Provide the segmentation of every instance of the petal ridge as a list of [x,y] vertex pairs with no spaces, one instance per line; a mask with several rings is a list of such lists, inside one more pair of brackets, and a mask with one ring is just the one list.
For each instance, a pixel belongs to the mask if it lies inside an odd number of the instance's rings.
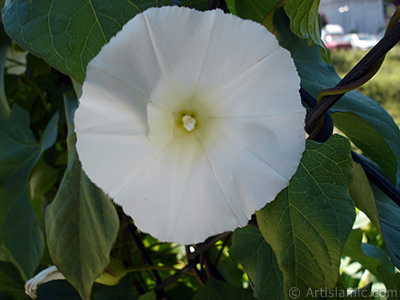
[[238,222],[238,224],[242,223],[240,221],[241,219],[232,208],[231,205],[231,203],[227,200],[226,193],[222,187],[220,180],[217,175],[215,171],[215,168],[212,163],[209,157],[206,152],[202,142],[198,135],[196,135],[202,148],[204,154],[212,170],[217,184],[223,196],[225,202],[227,206],[233,214]]

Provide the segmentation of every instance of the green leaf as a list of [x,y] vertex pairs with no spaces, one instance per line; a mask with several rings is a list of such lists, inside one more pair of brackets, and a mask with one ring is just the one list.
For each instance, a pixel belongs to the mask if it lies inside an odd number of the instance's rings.
[[7,262],[0,261],[0,299],[10,299],[8,300],[15,299],[17,300],[22,299],[29,299],[25,293],[24,285],[24,281],[23,281],[17,268],[12,265],[11,263]]
[[[298,73],[301,79],[301,86],[316,98],[321,90],[335,86],[340,80],[333,66],[324,62],[321,57],[320,49],[317,46],[309,47],[306,40],[301,39],[292,33],[289,26],[289,21],[282,10],[278,10],[275,14],[274,24],[279,36],[279,41],[281,45],[290,51],[295,62]],[[334,105],[330,112],[349,112],[357,115],[370,125],[382,137],[397,159],[397,182],[400,182],[399,162],[400,156],[400,130],[391,117],[378,103],[356,91],[353,91],[346,94]],[[365,123],[354,122],[350,123],[338,118],[335,123],[335,126],[339,127],[343,130],[353,132],[356,127],[358,131],[364,130]],[[371,147],[370,142],[370,135],[375,133],[365,134],[356,141],[363,152],[367,151],[371,153],[370,149],[364,149],[364,145]],[[379,149],[375,149],[375,153],[380,153],[382,147],[387,147],[381,145]],[[377,158],[371,157],[377,164],[381,157]],[[353,141],[354,136],[348,137]],[[388,156],[389,161],[392,156]]]
[[245,300],[256,299],[252,295],[252,291],[248,290],[238,287],[229,285],[221,281],[217,280],[213,278],[209,278],[205,285],[198,292],[192,300],[214,300],[218,299],[225,300]]
[[349,194],[355,202],[356,207],[365,213],[378,230],[382,233],[382,229],[374,195],[368,180],[364,171],[358,164],[354,163],[353,166],[353,173],[354,175],[352,183],[349,186]]
[[352,227],[355,217],[355,211],[353,202],[347,192],[348,185],[352,180],[352,161],[350,155],[350,144],[347,139],[338,135],[333,135],[324,145],[311,141],[307,141],[307,147],[300,162],[299,168],[291,180],[289,187],[282,191],[275,200],[256,213],[258,224],[261,232],[274,251],[279,265],[284,275],[284,285],[285,295],[293,287],[298,288],[301,295],[306,295],[309,287],[316,289],[322,288],[329,289],[333,288],[338,281],[340,260],[343,247]]
[[280,0],[245,0],[247,1],[239,0],[235,0],[235,10],[238,16],[244,19],[250,19],[257,22],[261,22],[268,13],[273,9],[276,4],[280,2]]
[[386,173],[392,182],[396,183],[397,164],[398,164],[396,157],[388,144],[375,128],[370,125],[367,121],[356,113],[348,112],[336,112],[331,114],[335,124],[354,144],[354,145],[363,150],[364,154],[374,160]]
[[137,14],[152,6],[169,4],[171,1],[143,0],[116,0],[112,1],[92,0],[42,0],[39,5],[28,0],[9,1],[2,10],[3,21],[7,34],[24,48],[34,54],[42,58],[55,68],[82,83],[85,77],[86,65],[115,34],[120,31],[123,25]]
[[343,250],[343,255],[347,256],[360,263],[363,267],[367,269],[373,274],[380,280],[382,280],[378,272],[378,266],[383,266],[388,273],[394,274],[394,268],[389,259],[386,253],[382,250],[373,245],[362,243],[363,234],[360,229],[356,229],[351,232]]
[[371,187],[374,193],[379,214],[381,223],[382,230],[384,238],[386,249],[394,265],[400,270],[400,250],[399,246],[400,234],[400,207],[397,205],[379,189],[375,185],[371,184]]
[[320,0],[291,0],[283,7],[286,13],[290,19],[290,27],[293,33],[302,38],[308,39],[308,45],[312,46],[317,44],[323,52],[325,60],[328,60],[328,51],[324,43],[321,38],[321,31],[318,12]]
[[29,128],[29,114],[15,104],[9,117],[4,119],[0,119],[0,197],[1,201],[0,212],[0,239],[6,248],[11,252],[12,256],[22,269],[25,277],[31,277],[38,265],[43,253],[44,245],[44,239],[42,231],[34,211],[30,203],[29,195],[28,182],[31,171],[44,151],[53,145],[57,135],[57,129],[58,115],[54,116],[47,126],[40,143],[37,142]]
[[236,262],[241,264],[254,285],[254,297],[260,299],[277,300],[284,299],[283,288],[283,276],[280,270],[274,253],[270,245],[265,240],[260,231],[256,228],[247,225],[246,227],[235,230],[232,237],[232,245],[229,252],[231,259]]
[[127,272],[124,265],[122,261],[114,258],[110,258],[110,264],[107,266],[103,272],[100,277],[96,278],[96,282],[105,285],[113,286],[118,284],[123,277],[127,274]]
[[227,283],[231,285],[237,286],[241,286],[243,282],[243,278],[244,272],[241,268],[238,268],[238,265],[231,259],[230,255],[223,250],[218,247],[214,247],[209,249],[207,253],[209,257],[211,262],[218,262],[218,270]]
[[58,173],[57,170],[51,167],[44,162],[43,161],[39,161],[32,171],[30,182],[29,181],[31,199],[37,199],[44,195],[48,191],[53,187],[57,180]]
[[49,251],[53,261],[66,278],[78,291],[83,299],[89,299],[91,289],[95,280],[109,263],[110,251],[119,229],[119,220],[115,209],[109,198],[104,195],[97,187],[92,184],[82,170],[75,148],[76,138],[73,128],[73,114],[77,106],[77,100],[66,99],[66,107],[68,127],[68,151],[69,159],[67,169],[60,185],[58,193],[46,212],[46,229]]

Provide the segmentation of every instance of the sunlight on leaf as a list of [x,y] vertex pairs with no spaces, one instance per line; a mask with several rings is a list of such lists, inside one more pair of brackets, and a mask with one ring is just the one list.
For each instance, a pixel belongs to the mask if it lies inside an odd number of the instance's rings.
[[348,256],[354,260],[360,263],[363,267],[367,269],[373,274],[378,277],[379,280],[383,280],[378,273],[378,266],[384,267],[385,271],[390,274],[394,275],[394,268],[389,259],[388,255],[382,250],[370,244],[362,243],[362,232],[359,228],[351,232],[343,250],[343,255]]
[[310,46],[317,45],[320,47],[324,57],[324,60],[329,61],[329,56],[328,51],[324,43],[321,38],[321,28],[320,28],[318,11],[320,2],[320,0],[290,0],[284,7],[284,9],[291,21],[290,24],[291,31],[300,37],[308,39],[308,43]]

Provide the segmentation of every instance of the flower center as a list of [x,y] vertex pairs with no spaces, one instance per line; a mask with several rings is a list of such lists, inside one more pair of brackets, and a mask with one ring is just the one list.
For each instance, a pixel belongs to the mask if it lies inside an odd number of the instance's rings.
[[196,121],[192,116],[186,115],[182,117],[183,125],[188,132],[192,131],[195,127]]

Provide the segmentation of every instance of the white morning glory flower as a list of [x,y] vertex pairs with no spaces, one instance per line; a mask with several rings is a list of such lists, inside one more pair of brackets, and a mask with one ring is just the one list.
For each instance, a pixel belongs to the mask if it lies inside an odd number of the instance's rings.
[[289,52],[279,46],[274,36],[259,24],[216,10],[204,12],[178,7],[150,8],[130,20],[116,36],[112,38],[89,64],[79,107],[75,115],[78,155],[89,178],[120,205],[128,215],[132,216],[137,227],[162,241],[190,244],[204,241],[207,237],[246,225],[252,214],[274,199],[281,190],[286,187],[297,168],[305,146],[304,125],[305,112],[299,97],[299,78]]

